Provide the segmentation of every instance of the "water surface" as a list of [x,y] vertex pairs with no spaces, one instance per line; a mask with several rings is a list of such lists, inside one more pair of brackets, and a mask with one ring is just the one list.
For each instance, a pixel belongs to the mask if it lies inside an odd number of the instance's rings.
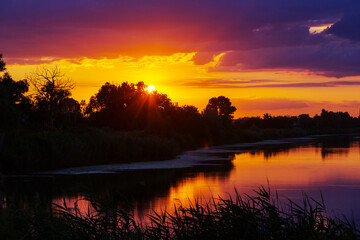
[[102,168],[85,168],[60,171],[34,176],[7,176],[0,192],[0,203],[4,208],[11,204],[24,208],[41,207],[51,210],[53,203],[61,204],[65,201],[68,206],[72,206],[76,201],[80,209],[84,212],[91,208],[86,200],[81,200],[88,196],[110,202],[126,209],[132,209],[138,218],[143,219],[153,209],[157,211],[173,209],[174,205],[185,205],[197,198],[205,202],[212,197],[221,196],[225,198],[235,194],[235,187],[238,192],[252,194],[252,191],[260,186],[270,184],[272,191],[277,191],[281,199],[291,199],[298,202],[304,193],[318,199],[322,195],[331,214],[344,214],[348,217],[353,217],[360,224],[360,207],[358,203],[360,199],[360,152],[359,137],[348,135],[297,139],[287,139],[279,141],[267,141],[255,144],[239,144],[217,147],[189,152],[166,164],[160,163],[125,165]]

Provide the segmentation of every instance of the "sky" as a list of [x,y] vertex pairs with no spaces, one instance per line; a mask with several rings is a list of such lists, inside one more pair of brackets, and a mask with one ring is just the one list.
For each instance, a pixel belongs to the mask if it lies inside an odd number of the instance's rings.
[[7,69],[14,79],[23,79],[41,65],[57,65],[77,83],[72,95],[75,99],[88,101],[105,82],[115,83],[144,81],[147,85],[154,85],[159,92],[166,93],[175,102],[194,105],[202,111],[210,98],[222,95],[228,97],[237,108],[235,117],[261,116],[265,113],[280,115],[317,114],[324,108],[334,111],[347,111],[354,116],[358,116],[360,107],[360,1],[356,0],[162,0],[39,0],[35,1],[21,0],[2,0],[0,4],[0,50],[7,64]]

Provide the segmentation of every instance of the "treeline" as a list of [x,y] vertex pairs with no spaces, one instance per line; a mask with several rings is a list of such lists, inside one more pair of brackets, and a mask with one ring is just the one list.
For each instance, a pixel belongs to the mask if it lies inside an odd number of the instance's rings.
[[48,68],[40,68],[29,74],[24,80],[16,81],[6,72],[6,64],[0,55],[0,90],[0,171],[36,171],[66,167],[136,161],[169,159],[184,150],[218,144],[256,141],[272,138],[303,136],[313,132],[307,130],[355,128],[359,127],[359,120],[346,113],[322,110],[321,114],[314,117],[304,114],[295,117],[283,116],[274,117],[266,113],[263,117],[245,118],[234,120],[233,115],[236,110],[229,98],[222,96],[210,98],[206,107],[201,111],[194,106],[188,105],[181,106],[174,102],[165,94],[153,91],[143,82],[133,83],[124,82],[120,84],[106,83],[93,95],[87,103],[83,100],[79,102],[71,97],[71,92],[75,85],[58,67]]
[[[144,131],[148,134],[165,137],[173,137],[179,134],[183,136],[189,135],[194,140],[196,145],[200,145],[209,139],[218,139],[221,135],[232,127],[233,114],[236,109],[226,97],[222,96],[211,98],[205,109],[201,113],[195,106],[187,105],[182,106],[172,102],[167,95],[154,91],[150,92],[147,85],[142,82],[136,84],[125,82],[118,84],[105,83],[91,99],[87,105],[83,99],[80,103],[71,97],[72,82],[56,67],[51,69],[47,68],[40,69],[33,73],[26,80],[14,81],[7,72],[0,79],[0,107],[1,111],[0,132],[10,132],[14,130],[32,129],[39,130],[62,130],[77,127],[105,127],[121,131]],[[28,95],[30,82],[35,92]]]
[[328,111],[322,108],[321,114],[311,117],[307,114],[302,114],[298,116],[272,116],[269,114],[264,114],[262,118],[259,117],[243,118],[235,120],[234,124],[235,126],[243,129],[247,129],[255,127],[262,128],[271,128],[290,129],[294,128],[315,129],[328,129],[351,128],[356,128],[360,126],[359,118],[351,117],[348,112],[338,112]]
[[85,108],[84,115],[93,126],[102,127],[106,126],[113,129],[125,131],[140,130],[144,130],[148,133],[166,137],[170,137],[180,133],[183,135],[191,135],[199,144],[203,141],[210,138],[215,138],[219,136],[219,130],[224,131],[232,125],[232,114],[235,112],[236,108],[232,106],[229,99],[222,96],[210,99],[206,108],[200,113],[196,107],[189,105],[180,106],[176,103],[173,103],[169,97],[156,91],[149,92],[148,87],[142,81],[135,84],[125,82],[119,85],[107,83],[104,84],[95,95],[90,98],[89,104]]
[[[323,109],[320,114],[311,117],[307,114],[302,114],[298,116],[272,116],[267,113],[262,117],[240,118],[233,121],[233,114],[236,110],[228,98],[222,96],[211,98],[205,109],[200,112],[195,106],[187,105],[181,106],[174,102],[165,94],[154,91],[149,91],[148,86],[141,81],[136,84],[125,82],[120,84],[106,83],[90,99],[87,104],[83,99],[80,103],[71,97],[71,91],[74,87],[73,81],[65,76],[59,68],[42,68],[28,75],[26,79],[15,82],[7,72],[0,78],[0,131],[5,132],[9,130],[24,127],[40,129],[61,129],[78,126],[108,127],[115,130],[128,131],[143,130],[149,133],[167,137],[176,133],[189,134],[200,142],[204,139],[218,138],[224,131],[235,128],[245,129],[258,128],[281,128],[286,129],[297,128],[316,129],[339,128],[354,128],[359,126],[359,119],[352,117],[346,112],[334,112]],[[0,72],[5,72],[5,63],[0,54]],[[33,93],[29,94],[30,83],[34,89]]]

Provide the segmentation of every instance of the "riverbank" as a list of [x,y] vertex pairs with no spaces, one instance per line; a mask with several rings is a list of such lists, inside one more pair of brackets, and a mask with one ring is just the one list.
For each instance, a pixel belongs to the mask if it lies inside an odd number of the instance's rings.
[[54,170],[38,173],[42,175],[77,175],[100,174],[117,173],[121,171],[144,170],[177,169],[184,168],[189,168],[197,166],[208,166],[219,165],[219,162],[229,161],[233,158],[225,157],[220,157],[215,155],[255,152],[260,149],[273,148],[279,147],[286,148],[302,143],[313,141],[322,136],[329,136],[327,135],[312,135],[307,137],[283,138],[275,140],[265,140],[249,143],[241,143],[215,146],[186,151],[178,155],[173,159],[169,160],[126,163],[113,164],[86,166]]
[[[296,128],[294,129],[251,129],[247,130],[235,129],[223,133],[221,138],[210,138],[206,141],[198,141],[189,135],[180,134],[164,137],[151,135],[141,131],[127,132],[120,132],[109,129],[91,128],[81,128],[79,129],[57,131],[22,131],[9,133],[5,135],[3,148],[0,154],[1,160],[0,165],[2,173],[14,173],[18,174],[47,171],[66,168],[97,165],[120,164],[136,162],[148,162],[153,161],[149,165],[158,165],[160,161],[172,159],[184,151],[217,145],[239,143],[251,143],[269,139],[273,139],[303,137],[312,134],[320,134],[353,133],[360,132],[360,129],[343,129],[313,130]],[[166,162],[171,166],[180,164],[179,168],[190,163],[185,161],[181,162],[177,161],[175,162]]]
[[78,129],[57,131],[26,131],[6,134],[3,150],[1,152],[1,169],[3,173],[25,173],[80,166],[106,164],[123,162],[161,160],[168,159],[180,153],[181,149],[177,142],[173,139],[169,139],[148,135],[141,132],[119,132],[108,129],[88,128],[82,128]]

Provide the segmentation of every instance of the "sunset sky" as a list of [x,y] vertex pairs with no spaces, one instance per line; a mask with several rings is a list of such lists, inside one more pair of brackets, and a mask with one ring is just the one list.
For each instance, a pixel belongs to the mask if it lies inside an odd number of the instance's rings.
[[236,117],[261,115],[266,112],[278,115],[297,115],[303,113],[316,114],[323,108],[335,111],[347,111],[354,116],[358,116],[360,105],[360,0],[184,0],[180,1],[170,0],[60,0],[2,0],[0,4],[0,50],[7,64],[7,68],[14,79],[19,80],[42,64],[57,64],[77,83],[72,96],[78,100],[88,100],[104,82],[114,83],[143,81],[149,85],[154,85],[159,92],[166,93],[175,103],[196,105],[200,110],[205,107],[209,98],[222,95],[229,97],[237,108]]

